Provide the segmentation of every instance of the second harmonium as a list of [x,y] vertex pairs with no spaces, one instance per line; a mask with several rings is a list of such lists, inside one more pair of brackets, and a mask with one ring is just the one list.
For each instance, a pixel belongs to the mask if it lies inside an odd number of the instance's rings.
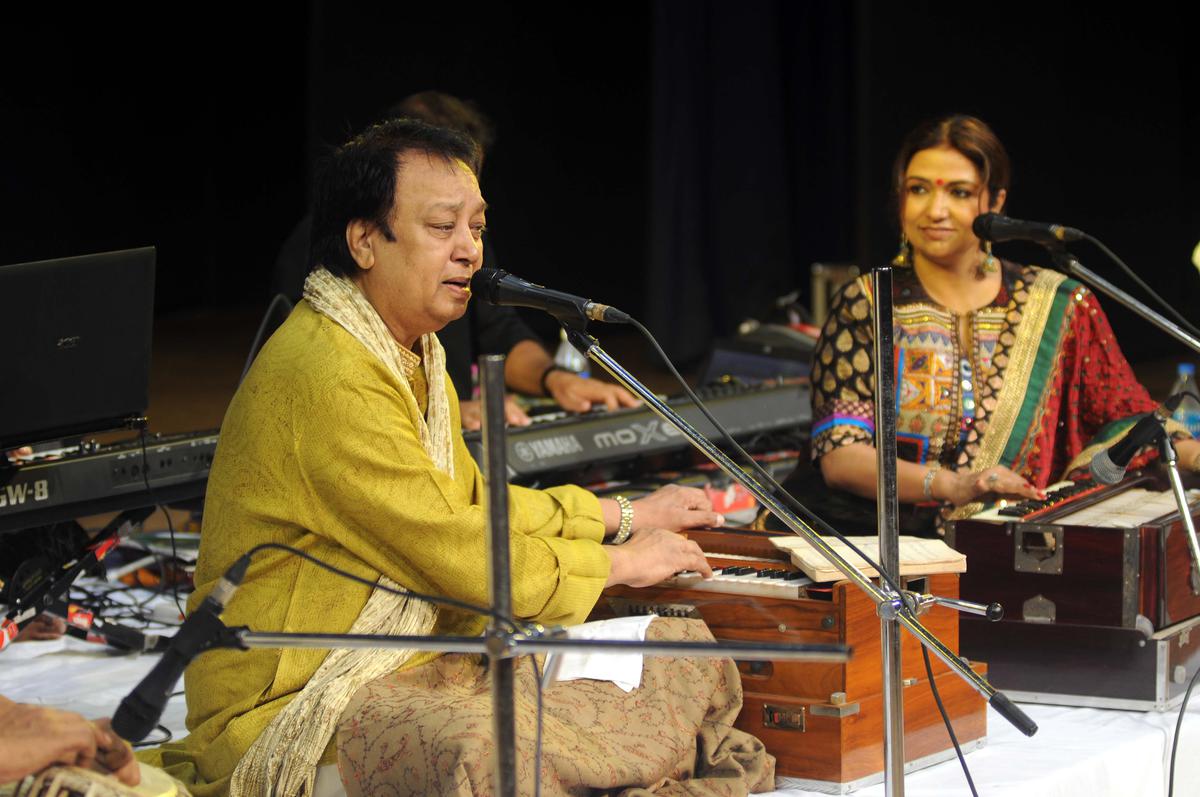
[[[996,508],[950,525],[946,540],[967,556],[971,566],[961,582],[964,599],[1002,602],[1007,612],[1004,621],[989,625],[964,616],[960,634],[965,655],[985,657],[992,668],[991,682],[1018,700],[1131,709],[1165,709],[1179,702],[1192,674],[1200,667],[1200,628],[1200,585],[1195,576],[1185,530],[1172,492],[1157,477],[1137,472],[1118,485],[1107,487],[1088,481],[1058,485],[1047,489],[1047,499]],[[1190,492],[1192,516],[1200,514],[1200,493]]]

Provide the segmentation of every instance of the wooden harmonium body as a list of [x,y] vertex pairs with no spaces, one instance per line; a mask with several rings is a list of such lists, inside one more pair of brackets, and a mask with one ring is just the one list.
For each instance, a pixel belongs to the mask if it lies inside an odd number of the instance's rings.
[[[842,793],[882,780],[884,731],[879,620],[872,600],[849,581],[813,584],[768,539],[778,533],[741,530],[687,532],[704,550],[713,569],[736,568],[707,581],[685,576],[650,588],[609,587],[604,593],[592,618],[649,614],[703,619],[717,639],[850,645],[854,650],[850,662],[836,664],[738,661],[745,699],[736,726],[760,738],[777,760],[777,775],[800,780],[795,785],[828,793]],[[906,763],[913,770],[954,756],[952,746],[931,694],[918,643],[905,632],[902,650]],[[936,683],[964,751],[984,745],[986,738],[986,704],[978,694],[935,658],[931,659]],[[937,606],[921,619],[953,650],[958,651],[958,614]],[[958,574],[943,574],[906,580],[914,589],[953,597],[958,595]],[[975,664],[976,671],[986,673],[984,665]]]
[[[1164,709],[1178,702],[1200,661],[1200,584],[1194,583],[1187,537],[1171,491],[1155,477],[1139,472],[1117,486],[1103,487],[1087,481],[1049,489],[1047,501],[992,509],[949,525],[946,542],[967,556],[968,569],[960,584],[965,600],[1002,603],[1007,614],[1001,623],[988,623],[964,614],[961,630],[963,655],[987,659],[993,684],[1017,700],[1136,709]],[[1200,507],[1193,499],[1192,516],[1200,515]]]

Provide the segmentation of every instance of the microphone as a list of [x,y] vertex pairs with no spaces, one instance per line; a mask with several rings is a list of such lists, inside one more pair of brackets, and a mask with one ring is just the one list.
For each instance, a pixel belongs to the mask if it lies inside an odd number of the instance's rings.
[[212,647],[225,627],[219,616],[241,583],[249,566],[250,558],[247,554],[235,562],[227,571],[197,609],[184,622],[157,664],[121,702],[111,721],[112,730],[127,741],[137,742],[143,739],[156,727],[176,684],[188,665],[196,656]]
[[1179,393],[1169,398],[1151,413],[1137,422],[1126,435],[1110,447],[1097,453],[1092,459],[1089,468],[1091,474],[1097,483],[1107,485],[1115,484],[1123,479],[1129,462],[1140,448],[1154,440],[1163,430],[1163,425],[1172,415],[1187,394]]
[[542,310],[553,316],[561,323],[568,326],[589,320],[613,323],[630,323],[629,315],[613,307],[593,302],[582,297],[546,288],[529,282],[500,269],[482,268],[471,279],[471,290],[489,303],[502,306],[519,306]]
[[1072,228],[1059,225],[1019,220],[989,212],[977,216],[972,224],[972,229],[976,236],[983,240],[998,242],[1013,240],[1022,240],[1045,244],[1055,244],[1080,240],[1086,237],[1082,231]]

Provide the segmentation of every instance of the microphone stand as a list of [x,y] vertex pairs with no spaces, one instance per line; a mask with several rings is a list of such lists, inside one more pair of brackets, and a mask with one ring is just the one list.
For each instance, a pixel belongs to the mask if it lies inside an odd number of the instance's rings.
[[710,642],[595,640],[570,639],[560,635],[566,633],[560,628],[538,628],[525,633],[509,633],[500,645],[487,636],[391,635],[283,632],[258,632],[242,626],[224,628],[211,648],[230,648],[246,650],[253,648],[289,649],[395,649],[482,654],[511,658],[522,655],[591,652],[625,654],[635,653],[651,656],[706,658],[731,658],[754,661],[786,660],[813,663],[841,663],[849,660],[850,651],[845,645],[827,644],[798,644],[736,641]]
[[[1026,735],[1031,737],[1037,730],[1036,724],[1005,695],[960,660],[958,656],[917,620],[909,605],[917,600],[912,594],[898,595],[877,585],[848,562],[815,531],[780,501],[753,474],[742,469],[726,454],[665,403],[602,348],[597,340],[583,330],[584,320],[573,323],[562,323],[570,343],[610,374],[615,380],[637,396],[658,416],[678,429],[695,448],[754,496],[762,506],[774,514],[789,528],[803,538],[832,565],[873,600],[882,619],[902,625],[943,662],[988,701],[992,708]],[[892,729],[893,743],[890,749],[901,753],[899,765],[884,769],[887,794],[901,794],[903,765],[901,733],[897,735],[889,712],[884,726]],[[887,302],[889,319],[891,300],[890,280],[887,295],[876,294],[876,306]],[[886,465],[892,469],[891,480],[895,480],[895,459]],[[898,665],[898,657],[887,657],[892,664]],[[885,712],[890,704],[885,701]],[[890,324],[887,335],[890,341]]]
[[1158,437],[1160,456],[1166,467],[1169,481],[1181,518],[1193,564],[1190,570],[1190,585],[1194,595],[1200,595],[1200,546],[1197,539],[1197,534],[1189,503],[1183,485],[1178,466],[1178,458],[1172,441],[1164,426]]
[[[898,585],[900,578],[898,516],[895,380],[893,334],[892,269],[887,267],[873,269],[871,276],[874,301],[873,325],[875,390],[875,410],[877,465],[877,525],[880,567]],[[904,797],[904,716],[900,628],[895,613],[882,613],[881,618],[881,654],[884,725],[885,797]],[[879,586],[891,601],[903,600],[881,576]]]
[[[1109,297],[1168,335],[1183,343],[1195,353],[1200,354],[1200,340],[1185,331],[1127,293],[1083,266],[1078,260],[1062,243],[1047,246],[1056,268],[1073,276]],[[1194,595],[1200,595],[1200,543],[1179,471],[1177,455],[1165,427],[1159,441],[1161,457],[1166,467],[1170,484],[1182,521],[1192,561],[1190,584]]]
[[510,633],[499,624],[497,617],[512,617],[512,609],[507,470],[505,443],[505,398],[504,355],[486,355],[479,358],[479,373],[483,406],[482,433],[488,535],[489,583],[493,612],[485,637],[488,643],[490,663],[489,669],[496,753],[493,764],[494,787],[500,795],[516,795],[515,660],[508,647]]

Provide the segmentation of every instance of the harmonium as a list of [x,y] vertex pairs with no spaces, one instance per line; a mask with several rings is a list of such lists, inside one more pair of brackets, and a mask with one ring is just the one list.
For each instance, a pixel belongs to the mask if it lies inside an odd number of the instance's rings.
[[[851,582],[812,583],[769,538],[779,533],[730,529],[686,532],[702,548],[717,575],[711,580],[681,577],[650,588],[609,587],[605,590],[592,618],[652,614],[703,619],[718,640],[846,644],[853,648],[852,658],[846,663],[738,662],[745,699],[736,726],[758,737],[777,760],[776,774],[789,780],[786,785],[838,795],[882,780],[884,727],[881,662],[880,624],[873,601]],[[932,696],[918,643],[906,632],[901,634],[906,769],[910,771],[954,757],[953,747]],[[931,656],[936,685],[964,752],[986,743],[986,702],[943,663]],[[936,606],[920,618],[951,650],[958,651],[958,613]],[[939,574],[902,580],[903,587],[948,597],[958,597],[958,574]],[[986,676],[986,665],[975,663],[974,670]]]
[[[985,623],[964,614],[960,630],[962,654],[988,660],[991,683],[1018,701],[1161,711],[1179,703],[1190,679],[1200,665],[1200,585],[1194,577],[1186,533],[1173,494],[1158,477],[1139,472],[1110,488],[1087,481],[1057,485],[1047,490],[1047,499],[994,508],[948,525],[947,542],[967,556],[968,569],[961,582],[963,599],[1003,604],[1007,615],[1000,623]],[[1200,493],[1189,493],[1193,517],[1200,513]]]

